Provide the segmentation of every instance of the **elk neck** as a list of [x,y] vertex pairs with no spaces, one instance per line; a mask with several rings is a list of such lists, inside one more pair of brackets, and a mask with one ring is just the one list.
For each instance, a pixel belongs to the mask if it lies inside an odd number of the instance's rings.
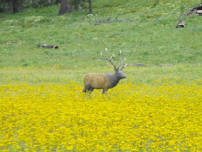
[[116,74],[116,73],[112,74],[106,74],[106,75],[110,82],[110,88],[112,88],[116,86],[120,80],[122,78],[119,78]]

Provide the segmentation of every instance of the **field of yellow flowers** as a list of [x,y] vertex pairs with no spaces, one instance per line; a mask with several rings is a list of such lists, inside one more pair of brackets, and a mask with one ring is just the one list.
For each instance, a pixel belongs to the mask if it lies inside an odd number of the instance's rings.
[[187,152],[194,151],[202,151],[202,86],[196,83],[190,84],[164,84],[158,85],[142,84],[138,85],[132,84],[121,84],[104,95],[101,94],[101,90],[95,91],[91,94],[86,94],[82,93],[82,86],[74,83],[68,84],[57,84],[46,83],[33,85],[23,84],[12,84],[0,85],[0,151],[5,152],[10,152],[23,151],[28,152],[37,151],[42,152],[51,151],[64,152],[97,151],[104,152],[111,151],[115,152],[122,151],[127,152],[134,151],[140,151],[157,152],[164,151],[168,152],[179,151]]

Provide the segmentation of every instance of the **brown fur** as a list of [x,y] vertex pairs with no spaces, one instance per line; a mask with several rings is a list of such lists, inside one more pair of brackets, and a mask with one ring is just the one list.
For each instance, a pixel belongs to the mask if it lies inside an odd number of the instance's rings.
[[110,84],[109,80],[108,79],[105,75],[106,74],[101,74],[91,73],[86,75],[85,74],[84,80],[84,84],[85,86],[89,86],[95,89],[98,89],[109,88]]

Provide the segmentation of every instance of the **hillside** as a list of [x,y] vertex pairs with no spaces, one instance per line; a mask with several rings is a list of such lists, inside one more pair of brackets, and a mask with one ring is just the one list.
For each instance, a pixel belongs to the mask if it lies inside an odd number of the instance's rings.
[[[8,71],[16,73],[21,66],[28,71],[37,71],[42,69],[46,70],[53,67],[56,69],[69,70],[74,73],[81,71],[81,74],[93,68],[96,71],[105,71],[110,67],[102,68],[107,64],[100,57],[100,53],[104,48],[108,48],[111,53],[118,55],[119,50],[123,51],[127,62],[131,65],[138,63],[147,64],[147,68],[140,69],[129,66],[128,73],[136,73],[138,69],[139,77],[142,77],[141,73],[159,71],[155,74],[162,76],[160,72],[165,70],[165,74],[171,71],[174,75],[170,76],[175,77],[176,71],[181,71],[180,75],[187,75],[186,79],[191,76],[190,80],[200,78],[201,65],[202,57],[202,23],[201,16],[191,16],[186,19],[186,28],[182,29],[175,28],[180,16],[181,12],[186,11],[195,6],[200,4],[200,0],[176,0],[169,0],[164,1],[160,0],[159,4],[155,6],[153,1],[144,0],[138,1],[130,0],[126,1],[122,0],[95,0],[93,3],[94,15],[87,15],[87,10],[83,10],[62,16],[57,16],[59,6],[52,6],[44,8],[32,9],[27,8],[23,12],[16,14],[0,14],[0,63],[1,73],[5,77],[0,81],[9,81],[4,79],[9,76]],[[42,43],[58,45],[59,49],[55,50],[51,49],[38,48],[37,45],[38,42]],[[153,67],[156,65],[172,65],[164,69],[157,67]]]

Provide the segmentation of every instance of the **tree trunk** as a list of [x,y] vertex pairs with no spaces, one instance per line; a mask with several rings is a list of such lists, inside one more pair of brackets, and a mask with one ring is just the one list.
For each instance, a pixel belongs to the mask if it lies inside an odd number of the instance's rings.
[[32,0],[32,7],[34,8],[38,7],[37,6],[36,0]]
[[59,16],[60,15],[67,13],[71,13],[72,11],[72,6],[69,2],[68,0],[62,0],[59,12]]
[[46,0],[48,1],[48,5],[51,5],[51,0]]
[[14,13],[18,12],[18,4],[17,0],[12,0],[12,12]]
[[46,6],[52,5],[51,4],[51,0],[40,0],[40,3],[41,7]]
[[89,14],[92,14],[92,0],[88,0],[89,4]]
[[77,10],[79,9],[79,5],[80,1],[78,0],[74,0],[74,9]]
[[61,0],[56,0],[55,4],[57,4],[61,3]]

